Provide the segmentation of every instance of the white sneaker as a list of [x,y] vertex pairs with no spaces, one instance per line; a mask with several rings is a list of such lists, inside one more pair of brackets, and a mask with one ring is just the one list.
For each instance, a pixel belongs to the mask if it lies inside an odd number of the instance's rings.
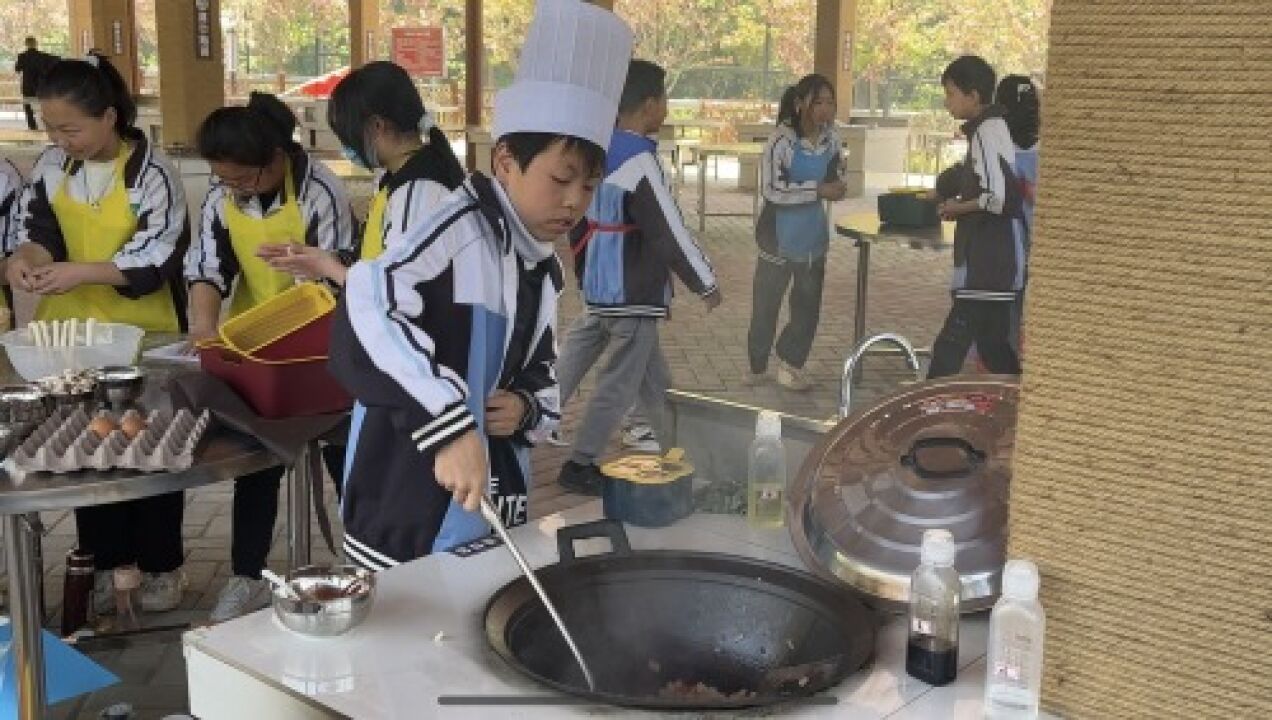
[[153,613],[166,612],[174,609],[179,605],[187,583],[184,573],[178,570],[173,572],[161,573],[147,573],[143,578],[141,589],[141,612]]
[[776,379],[778,384],[786,389],[798,392],[802,392],[810,390],[814,385],[802,369],[798,369],[788,365],[785,363],[781,363],[777,371]]
[[661,449],[653,429],[649,425],[639,424],[624,430],[622,434],[621,443],[624,448],[638,452],[659,453]]
[[742,381],[743,387],[757,387],[768,382],[770,378],[768,371],[764,371],[757,373],[747,372]]
[[271,600],[271,591],[268,583],[260,579],[254,579],[241,576],[234,576],[229,579],[219,595],[217,602],[210,615],[210,621],[220,623],[250,613],[268,606]]

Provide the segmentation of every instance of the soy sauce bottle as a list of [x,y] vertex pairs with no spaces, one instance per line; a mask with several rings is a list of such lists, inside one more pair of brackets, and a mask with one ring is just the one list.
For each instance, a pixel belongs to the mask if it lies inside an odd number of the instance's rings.
[[81,628],[89,624],[92,603],[91,601],[95,578],[94,555],[75,549],[67,553],[64,583],[61,637],[69,637]]
[[956,548],[952,535],[946,530],[935,529],[925,531],[922,541],[920,566],[913,573],[910,586],[909,631],[906,659],[906,670],[909,675],[935,686],[947,685],[957,677],[961,582],[954,565]]

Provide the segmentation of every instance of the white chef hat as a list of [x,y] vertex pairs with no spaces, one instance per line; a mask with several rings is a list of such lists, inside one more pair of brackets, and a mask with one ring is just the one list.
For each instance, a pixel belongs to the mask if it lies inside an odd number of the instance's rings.
[[496,140],[510,133],[533,132],[560,134],[589,140],[604,149],[608,147],[615,125],[618,105],[631,57],[633,35],[627,25],[610,11],[578,0],[539,0],[522,50],[514,83],[495,95],[493,135]]

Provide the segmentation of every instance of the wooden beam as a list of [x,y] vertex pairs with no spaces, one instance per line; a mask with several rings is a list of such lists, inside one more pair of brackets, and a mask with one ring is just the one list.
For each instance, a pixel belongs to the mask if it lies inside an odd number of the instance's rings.
[[[483,123],[482,112],[484,57],[484,44],[482,32],[483,0],[466,0],[465,7],[465,123],[470,128],[481,128]],[[470,146],[466,156],[466,162],[469,172],[476,169],[476,154]]]
[[348,0],[348,9],[350,33],[350,66],[354,68],[360,67],[368,62],[379,58],[379,4],[377,0]]
[[835,87],[838,102],[837,117],[847,123],[852,108],[853,70],[853,52],[856,34],[857,0],[817,0],[814,52],[814,70],[829,79]]
[[67,51],[71,57],[82,57],[91,49],[96,49],[106,56],[120,73],[132,93],[137,94],[141,83],[135,11],[133,0],[67,0],[70,23],[70,38]]
[[[206,0],[206,15],[200,21],[196,2],[159,1],[155,3],[161,85],[160,106],[162,117],[162,141],[167,148],[176,145],[191,147],[198,126],[211,111],[224,105],[224,72],[220,22],[220,0]],[[204,33],[205,46],[199,42],[200,31]]]

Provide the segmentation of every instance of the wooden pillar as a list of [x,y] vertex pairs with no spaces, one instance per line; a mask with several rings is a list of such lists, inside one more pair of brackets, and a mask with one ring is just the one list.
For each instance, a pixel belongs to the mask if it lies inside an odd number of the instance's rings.
[[[482,0],[466,0],[465,7],[465,121],[468,128],[481,128],[483,123],[482,112],[482,89],[484,46],[482,31]],[[476,153],[472,148],[472,133],[469,132],[469,150],[466,154],[466,164],[469,171],[476,170]]]
[[160,90],[163,142],[165,146],[182,145],[191,147],[198,126],[208,113],[224,104],[224,72],[220,22],[220,0],[164,0],[155,3],[160,71]]
[[856,38],[857,0],[817,0],[814,54],[814,71],[828,78],[835,87],[838,103],[837,114],[840,121],[847,122],[852,109],[853,71],[853,52]]
[[100,51],[119,71],[132,93],[137,94],[141,84],[134,0],[67,0],[70,22],[70,37],[67,50],[71,57],[83,57],[91,48]]
[[350,67],[357,68],[379,57],[379,40],[378,36],[379,20],[379,0],[348,0],[350,28]]

